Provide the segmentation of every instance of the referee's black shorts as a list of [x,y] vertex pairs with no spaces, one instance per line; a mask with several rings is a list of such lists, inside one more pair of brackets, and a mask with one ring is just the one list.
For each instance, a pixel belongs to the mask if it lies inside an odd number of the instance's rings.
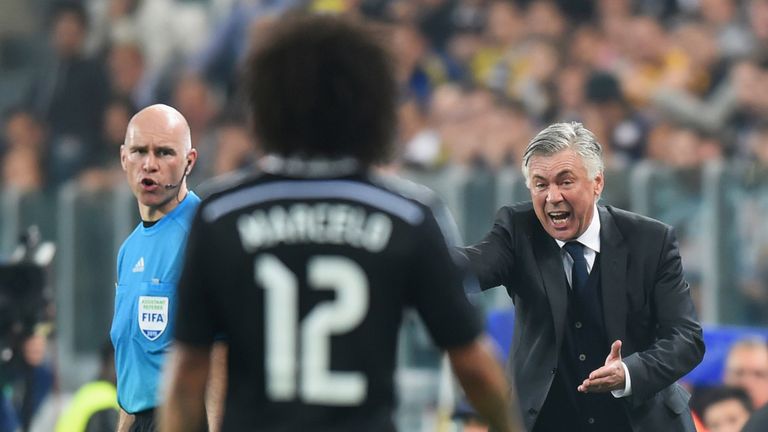
[[[134,414],[134,421],[132,425],[129,430],[129,432],[158,432],[158,424],[156,420],[156,409],[149,409],[147,410],[141,411]],[[204,430],[207,431],[207,423]]]
[[155,419],[155,409],[149,409],[147,410],[141,411],[134,414],[134,422],[128,432],[157,432],[158,428]]

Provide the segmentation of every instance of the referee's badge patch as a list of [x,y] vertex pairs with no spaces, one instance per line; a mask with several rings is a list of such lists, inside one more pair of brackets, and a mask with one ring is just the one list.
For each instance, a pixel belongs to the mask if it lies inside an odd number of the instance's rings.
[[155,340],[166,330],[169,317],[168,311],[169,297],[147,296],[140,296],[138,300],[138,319],[139,327],[145,337],[151,341]]

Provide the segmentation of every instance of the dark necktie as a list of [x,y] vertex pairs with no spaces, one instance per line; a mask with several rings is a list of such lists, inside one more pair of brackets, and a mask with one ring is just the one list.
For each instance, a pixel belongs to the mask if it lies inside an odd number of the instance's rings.
[[572,241],[566,243],[563,247],[573,260],[571,283],[573,291],[576,293],[583,294],[586,286],[589,274],[587,268],[587,262],[584,255],[584,246],[580,243],[576,241]]

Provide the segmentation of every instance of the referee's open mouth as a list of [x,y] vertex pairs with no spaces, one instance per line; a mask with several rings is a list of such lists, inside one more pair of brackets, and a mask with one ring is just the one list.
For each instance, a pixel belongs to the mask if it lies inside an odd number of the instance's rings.
[[153,179],[149,178],[142,178],[140,182],[141,187],[146,191],[150,192],[155,190],[159,188],[159,183]]

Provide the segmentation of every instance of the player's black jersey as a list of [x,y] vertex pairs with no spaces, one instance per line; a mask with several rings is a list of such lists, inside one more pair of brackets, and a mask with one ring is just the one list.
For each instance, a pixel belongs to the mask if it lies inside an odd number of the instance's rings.
[[460,273],[451,259],[445,239],[429,207],[415,199],[402,196],[366,173],[331,179],[299,179],[264,174],[204,200],[193,223],[179,293],[176,339],[191,345],[210,345],[217,333],[226,333],[229,344],[228,391],[224,431],[393,431],[394,377],[397,335],[404,306],[416,307],[437,345],[444,348],[464,345],[475,339],[480,331],[479,322],[463,293]]

